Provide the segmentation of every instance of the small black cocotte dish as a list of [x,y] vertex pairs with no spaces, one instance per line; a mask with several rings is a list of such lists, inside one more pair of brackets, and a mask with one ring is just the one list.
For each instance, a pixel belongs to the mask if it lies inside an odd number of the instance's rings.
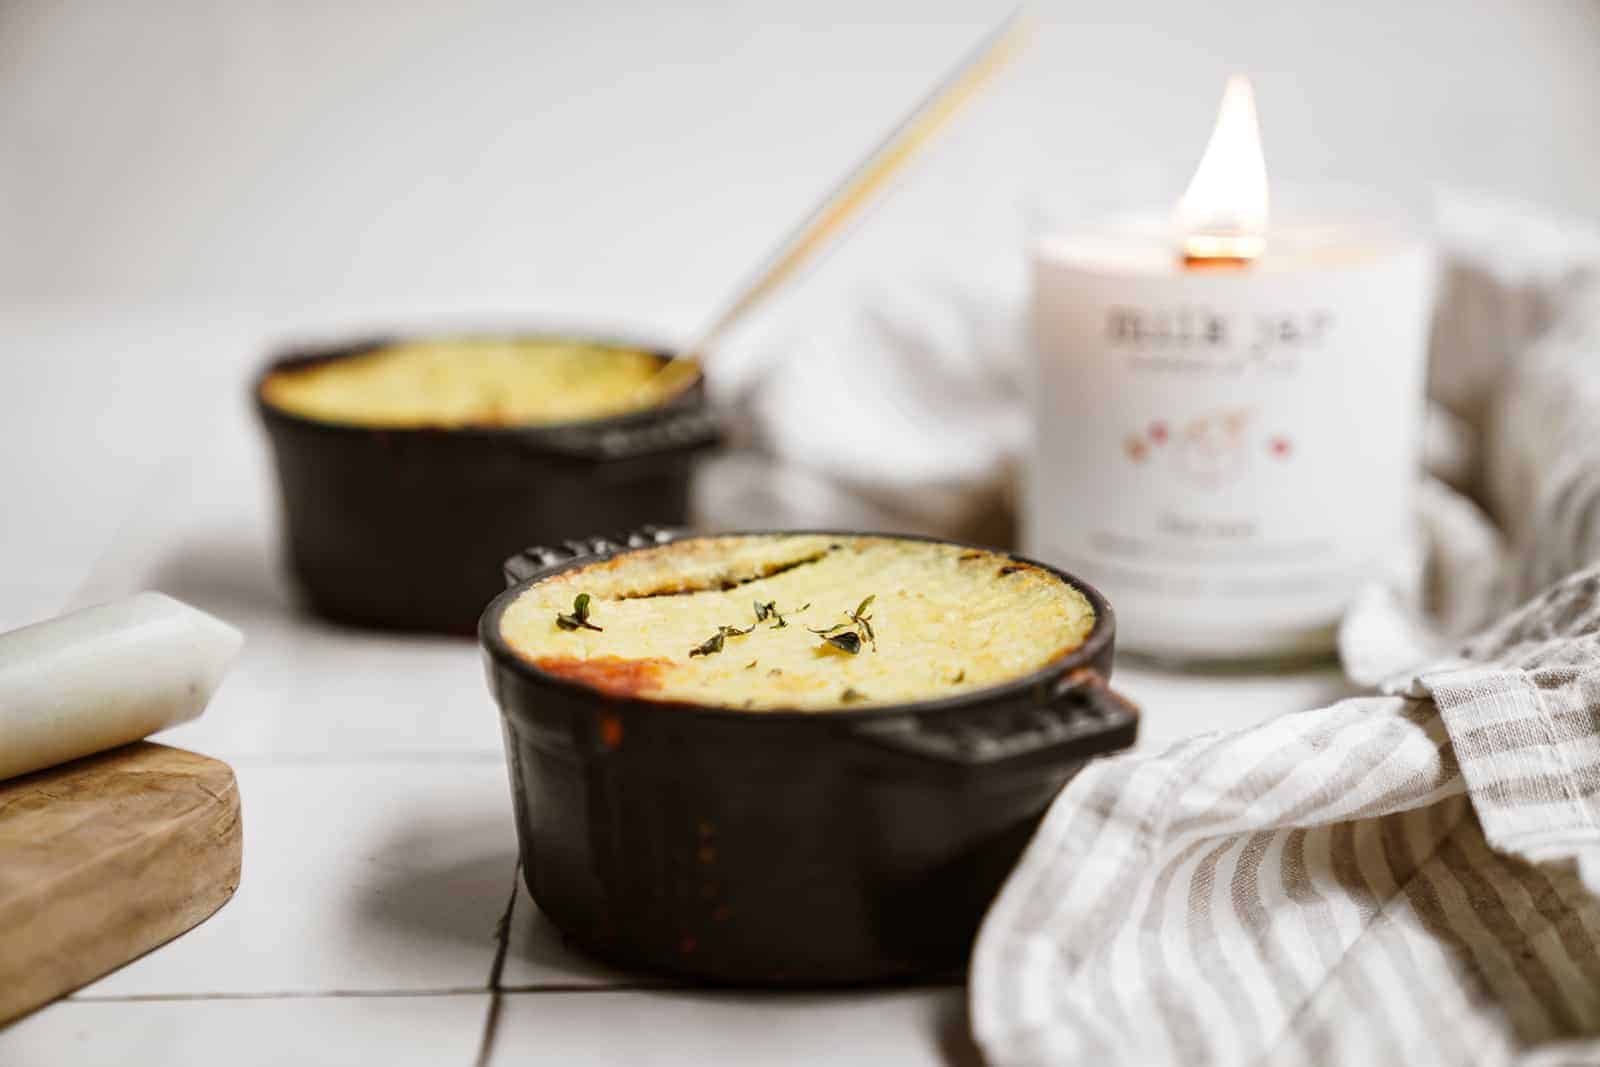
[[867,983],[949,972],[965,964],[981,918],[1059,789],[1092,757],[1132,745],[1138,726],[1138,709],[1110,689],[1115,623],[1109,603],[1087,583],[1039,563],[1086,595],[1097,619],[1080,648],[1017,680],[935,701],[819,711],[745,710],[617,696],[542,670],[516,653],[501,634],[501,616],[525,589],[564,571],[689,535],[647,529],[622,539],[569,542],[563,549],[529,549],[504,564],[509,588],[489,605],[478,627],[490,688],[501,712],[525,882],[541,909],[570,940],[610,963],[720,984],[790,986]]
[[[431,337],[398,336],[283,351],[258,375],[251,392],[275,459],[289,569],[313,610],[327,618],[356,625],[471,635],[485,604],[502,586],[496,576],[505,557],[535,538],[555,542],[594,530],[687,522],[690,472],[696,459],[721,440],[720,428],[707,407],[701,382],[654,408],[623,415],[557,424],[492,426],[383,428],[325,421],[292,413],[267,401],[262,385],[275,371],[312,366]],[[517,341],[591,339],[519,333],[475,336]],[[641,346],[604,342],[603,346],[641,351]],[[643,347],[664,363],[671,355]]]

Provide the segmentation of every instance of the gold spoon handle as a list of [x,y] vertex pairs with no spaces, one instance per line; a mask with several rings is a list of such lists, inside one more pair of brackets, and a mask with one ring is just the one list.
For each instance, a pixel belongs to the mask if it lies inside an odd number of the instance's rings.
[[1033,29],[1020,8],[983,39],[790,233],[697,339],[658,372],[656,385],[671,393],[697,379],[707,353],[722,335],[840,237],[849,224],[912,159],[1018,53]]

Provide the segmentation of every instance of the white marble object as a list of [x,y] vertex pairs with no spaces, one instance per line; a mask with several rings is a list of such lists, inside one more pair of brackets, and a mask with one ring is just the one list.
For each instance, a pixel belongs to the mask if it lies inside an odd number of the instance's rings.
[[214,617],[161,593],[145,592],[0,634],[0,780],[144,738],[157,731],[201,715],[243,643],[242,633]]

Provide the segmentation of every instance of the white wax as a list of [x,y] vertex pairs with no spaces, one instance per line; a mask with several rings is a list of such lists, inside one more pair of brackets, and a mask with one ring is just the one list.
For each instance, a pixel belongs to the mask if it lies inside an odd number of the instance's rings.
[[201,715],[242,644],[242,633],[220,620],[160,593],[143,593],[0,634],[0,780],[138,740]]
[[1345,603],[1409,538],[1411,494],[1418,469],[1427,329],[1431,312],[1434,262],[1420,242],[1329,228],[1270,235],[1266,257],[1246,268],[1185,268],[1164,223],[1041,241],[1035,250],[1033,307],[1037,432],[1024,507],[1024,545],[1030,553],[1068,568],[1103,589],[1119,613],[1118,646],[1187,660],[1271,656],[1327,649]]

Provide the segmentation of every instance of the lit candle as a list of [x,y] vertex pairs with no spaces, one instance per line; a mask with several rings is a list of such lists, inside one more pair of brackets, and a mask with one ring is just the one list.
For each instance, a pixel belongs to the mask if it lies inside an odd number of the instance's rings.
[[1420,443],[1422,392],[1435,267],[1427,245],[1401,231],[1351,223],[1295,228],[1268,224],[1267,177],[1249,82],[1236,77],[1228,83],[1214,133],[1174,219],[1143,217],[1040,240],[1034,252],[1033,330],[1036,353],[1037,434],[1024,506],[1024,541],[1029,552],[1079,573],[1106,591],[1119,612],[1119,645],[1150,654],[1185,660],[1269,658],[1327,651],[1338,617],[1355,587],[1407,538]]

